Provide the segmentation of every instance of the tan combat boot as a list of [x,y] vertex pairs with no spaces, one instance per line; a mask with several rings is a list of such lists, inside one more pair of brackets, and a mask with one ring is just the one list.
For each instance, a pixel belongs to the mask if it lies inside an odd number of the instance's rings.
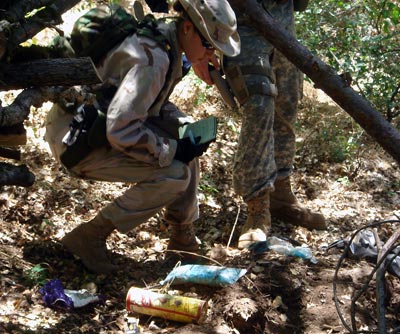
[[[182,224],[176,223],[168,223],[170,232],[170,240],[167,249],[172,250],[188,252],[196,253],[200,248],[201,241],[196,237],[194,232],[194,228],[192,223],[186,223]],[[182,257],[187,257],[184,253]]]
[[267,191],[261,194],[261,195],[246,202],[248,210],[248,215],[247,220],[245,224],[242,229],[241,234],[238,241],[238,248],[241,249],[246,248],[253,243],[261,241],[265,241],[269,232],[271,228],[271,218],[269,209],[270,193],[268,189]]
[[326,222],[324,217],[321,213],[312,212],[311,210],[300,205],[292,191],[289,177],[281,180],[276,180],[274,185],[275,191],[271,193],[270,200],[270,209],[271,215],[285,222],[304,227],[308,229],[314,229],[323,230],[327,228]]
[[106,246],[106,238],[112,233],[115,228],[113,224],[99,213],[97,216],[87,223],[80,225],[67,234],[62,238],[61,243],[72,253],[79,257],[87,268],[96,273],[107,274],[117,270],[118,266],[113,265],[110,260]]

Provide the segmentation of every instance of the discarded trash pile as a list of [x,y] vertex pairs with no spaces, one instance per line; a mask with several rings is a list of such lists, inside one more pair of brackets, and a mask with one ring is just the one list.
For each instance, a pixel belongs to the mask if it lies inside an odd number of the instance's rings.
[[[351,333],[358,333],[356,317],[357,303],[359,303],[363,294],[372,286],[375,280],[377,316],[378,333],[399,333],[400,327],[395,328],[389,331],[385,317],[386,312],[385,307],[387,304],[386,281],[386,272],[400,278],[400,246],[398,241],[400,237],[400,228],[390,237],[383,237],[384,241],[380,240],[383,236],[379,234],[378,228],[385,224],[399,224],[400,220],[385,220],[387,221],[377,222],[364,226],[353,233],[350,238],[338,240],[331,244],[326,249],[327,251],[334,248],[343,249],[343,253],[338,262],[333,281],[334,300],[338,314],[345,328]],[[337,294],[338,274],[345,260],[345,259],[360,260],[365,260],[374,265],[372,271],[365,279],[364,284],[359,288],[354,291],[351,301],[351,312],[350,316],[351,326],[346,320],[342,312],[339,300]]]

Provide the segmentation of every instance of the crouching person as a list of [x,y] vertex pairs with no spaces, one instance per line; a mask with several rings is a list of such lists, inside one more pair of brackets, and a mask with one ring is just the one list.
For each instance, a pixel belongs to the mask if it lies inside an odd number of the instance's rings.
[[[179,125],[187,120],[177,107],[168,101],[168,97],[182,76],[182,54],[184,53],[190,62],[195,63],[209,57],[216,50],[230,56],[239,54],[240,43],[236,28],[236,18],[226,0],[179,0],[172,6],[179,15],[168,23],[158,21],[142,34],[138,31],[126,37],[95,62],[106,89],[104,94],[97,94],[98,100],[94,105],[80,107],[72,113],[63,106],[55,105],[48,114],[46,125],[46,139],[55,158],[66,167],[72,175],[80,178],[116,182],[125,182],[131,184],[125,193],[106,206],[90,221],[79,226],[67,234],[61,241],[70,252],[80,257],[87,268],[98,273],[111,273],[119,268],[111,262],[106,246],[106,239],[115,229],[125,234],[164,209],[164,217],[170,229],[168,249],[195,252],[199,249],[199,242],[194,233],[193,224],[199,217],[197,190],[199,179],[198,157],[208,148],[208,144],[198,144],[189,138],[177,139],[176,130]],[[99,114],[103,114],[106,141],[105,145],[98,145],[99,139],[93,140],[93,133],[100,134],[91,127],[99,121]],[[89,142],[88,148],[76,143]]]

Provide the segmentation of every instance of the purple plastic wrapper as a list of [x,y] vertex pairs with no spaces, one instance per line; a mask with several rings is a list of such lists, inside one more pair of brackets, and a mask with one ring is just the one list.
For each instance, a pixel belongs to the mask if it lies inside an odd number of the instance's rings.
[[74,307],[72,299],[64,293],[64,289],[60,280],[59,279],[55,279],[46,283],[39,291],[42,297],[44,304],[48,307],[56,307],[58,306],[62,308],[71,309]]
[[61,308],[69,310],[85,306],[91,303],[104,303],[105,299],[103,296],[95,295],[84,289],[80,290],[70,290],[64,289],[60,280],[59,279],[55,279],[46,283],[39,291],[43,297],[42,298],[46,306],[53,308]]

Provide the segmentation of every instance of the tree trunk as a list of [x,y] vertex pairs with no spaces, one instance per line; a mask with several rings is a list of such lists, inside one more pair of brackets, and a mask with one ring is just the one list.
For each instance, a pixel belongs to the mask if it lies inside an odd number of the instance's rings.
[[380,144],[385,151],[389,154],[398,162],[400,162],[400,133],[377,111],[373,108],[369,102],[362,97],[349,86],[347,82],[330,67],[314,55],[305,47],[286,31],[275,21],[271,15],[262,10],[261,5],[255,0],[229,0],[233,8],[239,12],[244,13],[247,18],[249,25],[256,29],[296,66],[310,78],[315,84],[316,88],[321,89],[337,103],[372,137]]
[[85,58],[66,58],[38,60],[30,62],[13,64],[0,64],[0,90],[8,90],[19,89],[29,87],[52,86],[63,86],[86,85],[96,84],[102,82],[91,59],[87,57]]

